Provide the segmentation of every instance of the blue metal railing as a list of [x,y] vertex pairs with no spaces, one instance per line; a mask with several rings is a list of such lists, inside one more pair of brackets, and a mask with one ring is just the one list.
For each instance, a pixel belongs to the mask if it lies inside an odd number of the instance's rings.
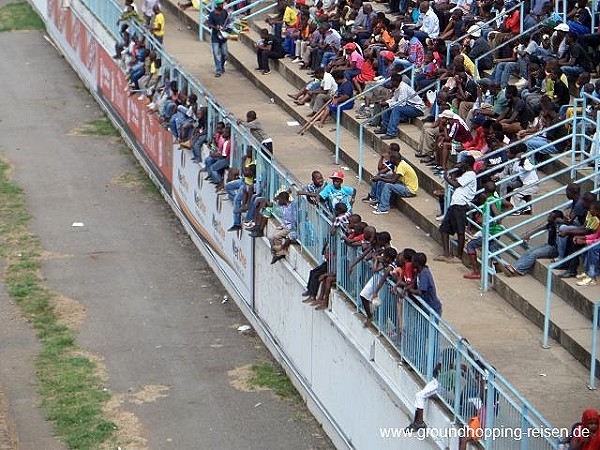
[[[460,422],[466,423],[473,412],[473,400],[478,397],[480,405],[474,405],[476,413],[485,411],[485,428],[515,426],[525,428],[551,427],[532,406],[490,365],[441,318],[417,297],[411,298],[406,296],[398,302],[398,295],[391,284],[385,282],[380,293],[381,304],[374,312],[374,324],[383,337],[392,343],[404,360],[413,367],[424,381],[430,380],[445,349],[455,355],[454,360],[443,360],[441,364],[446,370],[455,370],[454,383],[441,393],[440,397]],[[171,80],[176,79],[181,86],[187,86],[188,92],[196,92],[206,104],[208,111],[208,129],[212,131],[217,121],[222,120],[231,127],[233,140],[236,146],[237,159],[232,165],[240,165],[245,149],[252,147],[257,161],[258,179],[264,196],[271,198],[279,190],[292,188],[297,182],[273,158],[266,156],[267,152],[245,127],[238,125],[234,117],[220,106],[205,88],[157,44],[142,27],[134,26],[135,31],[143,34],[162,59],[164,70]],[[310,203],[304,197],[298,200],[298,239],[302,250],[315,261],[320,261],[325,243],[329,246],[328,253],[338,277],[340,289],[360,308],[360,300],[358,294],[371,275],[370,265],[364,261],[356,266],[350,275],[347,270],[350,261],[359,251],[347,247],[340,239],[338,235],[332,236],[330,232],[331,220],[321,208]],[[99,19],[106,19],[121,9],[114,0],[83,0]],[[539,449],[553,449],[557,446],[550,438],[540,438],[535,441]],[[104,22],[115,39],[119,39],[118,30]],[[492,448],[492,439],[486,439],[483,443],[486,448]],[[528,448],[526,441],[520,448]]]

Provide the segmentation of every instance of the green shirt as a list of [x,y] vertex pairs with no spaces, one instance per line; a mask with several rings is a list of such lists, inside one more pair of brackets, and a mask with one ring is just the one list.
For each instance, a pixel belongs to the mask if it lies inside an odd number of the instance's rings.
[[[498,198],[497,194],[493,194],[488,197],[485,202],[485,206],[489,204],[490,214],[492,214],[492,205],[495,204],[498,211],[501,211],[502,204],[502,200]],[[491,220],[489,228],[490,235],[494,235],[502,231],[505,228],[501,224]]]

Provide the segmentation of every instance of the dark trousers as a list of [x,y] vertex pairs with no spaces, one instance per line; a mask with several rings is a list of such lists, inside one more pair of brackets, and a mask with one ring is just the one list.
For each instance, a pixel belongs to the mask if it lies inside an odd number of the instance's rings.
[[262,70],[270,70],[269,63],[269,59],[281,59],[284,55],[277,52],[259,49],[257,51],[257,56],[258,68]]
[[307,287],[307,292],[308,290],[310,296],[316,297],[318,292],[319,286],[319,277],[327,273],[328,263],[326,261],[321,264],[310,271],[309,276]]

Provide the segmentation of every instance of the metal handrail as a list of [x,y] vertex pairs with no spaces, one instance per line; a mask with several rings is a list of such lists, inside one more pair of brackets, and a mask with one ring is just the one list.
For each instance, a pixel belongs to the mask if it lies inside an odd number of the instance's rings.
[[[507,40],[503,42],[499,45],[476,58],[474,62],[475,69],[475,73],[474,78],[479,79],[480,77],[478,65],[479,61],[484,58],[495,53],[499,49],[508,45],[520,39],[522,36],[523,30],[521,33],[519,33]],[[535,25],[526,31],[528,34],[533,32],[535,29],[540,28],[544,26],[544,22],[540,22]],[[522,23],[523,18],[521,14],[521,21]],[[521,30],[522,30],[523,26],[521,22]],[[521,7],[523,4],[521,2]]]
[[[341,138],[341,114],[342,112],[341,107],[352,101],[353,101],[374,89],[383,85],[389,81],[391,77],[385,79],[378,83],[371,86],[366,90],[361,93],[354,96],[347,100],[337,107],[336,112],[336,132],[335,155],[335,163],[338,164],[339,162],[340,140]],[[415,86],[414,85],[414,73],[413,69],[414,65],[411,65],[397,74],[400,75],[404,75],[410,72],[411,76],[411,87]],[[361,174],[362,176],[362,169]]]
[[[504,17],[516,9],[520,8],[521,22],[521,31],[523,28],[523,20],[524,8],[522,3],[516,5],[509,9],[505,11],[501,14],[493,17],[479,26],[481,31],[485,27],[490,25],[497,21],[499,18]],[[460,43],[470,35],[467,33],[447,44],[446,64],[450,64],[451,59],[450,56],[450,50],[453,45]]]

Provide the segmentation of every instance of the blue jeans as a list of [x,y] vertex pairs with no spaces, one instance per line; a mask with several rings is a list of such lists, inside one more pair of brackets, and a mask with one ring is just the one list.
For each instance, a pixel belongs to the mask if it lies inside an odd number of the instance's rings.
[[[558,255],[557,257],[559,260],[564,258],[567,256],[568,244],[571,236],[557,236],[557,247]],[[559,232],[563,230],[568,230],[578,228],[580,227],[577,225],[561,225],[559,228]]]
[[227,42],[219,43],[221,42],[212,42],[211,46],[214,62],[217,74],[222,74],[224,71],[224,64],[227,59],[228,55]]
[[557,247],[548,244],[544,244],[530,248],[524,253],[520,257],[515,263],[513,267],[520,275],[524,275],[532,269],[537,259],[554,258],[558,255]]
[[193,159],[197,161],[201,161],[201,152],[202,146],[206,141],[206,134],[202,135],[201,135],[194,139],[192,145],[192,149]]
[[526,146],[528,151],[536,150],[542,147],[547,146],[536,153],[545,154],[552,154],[560,152],[554,145],[545,146],[551,142],[546,138],[542,136],[533,136],[525,141]]
[[600,258],[600,250],[597,246],[596,248],[590,250],[585,253],[585,273],[590,277],[595,278],[599,276],[600,274],[599,262]]
[[213,164],[220,160],[220,158],[212,157],[213,156],[208,156],[205,160],[204,165],[205,163],[205,169],[210,176],[210,170]]
[[564,74],[568,77],[571,78],[575,78],[579,76],[580,74],[584,72],[584,69],[578,66],[562,66],[561,69]]
[[237,193],[243,185],[243,180],[238,178],[238,179],[229,182],[225,184],[225,189],[227,193],[228,198],[232,201],[233,201]]
[[503,88],[507,86],[512,73],[518,66],[517,62],[502,62],[497,64],[493,71],[491,75],[491,79],[497,83]]
[[221,183],[222,179],[222,173],[229,165],[229,158],[222,158],[211,164],[210,169],[207,169],[209,175],[212,181],[216,184]]
[[357,69],[348,69],[344,71],[344,77],[349,80],[352,80],[353,78],[361,73],[361,70]]
[[241,226],[241,211],[242,201],[244,197],[244,194],[246,190],[246,187],[242,181],[242,186],[238,189],[233,200],[233,206],[234,204],[233,213],[233,226]]
[[398,182],[394,184],[390,183],[384,183],[379,200],[379,204],[378,209],[381,211],[389,211],[390,207],[390,202],[391,194],[394,193],[402,197],[407,198],[416,196],[402,183]]
[[376,181],[371,183],[371,187],[370,196],[373,199],[378,199],[380,198],[383,187],[386,183],[385,183],[381,181]]
[[336,52],[328,51],[327,51],[323,53],[323,54],[321,62],[321,67],[325,68],[332,59],[336,56]]
[[410,105],[406,105],[404,106],[395,106],[391,109],[386,110],[382,115],[382,120],[383,126],[386,130],[386,134],[390,136],[397,136],[397,129],[400,122],[405,122],[412,118],[416,118],[424,114],[420,109]]

